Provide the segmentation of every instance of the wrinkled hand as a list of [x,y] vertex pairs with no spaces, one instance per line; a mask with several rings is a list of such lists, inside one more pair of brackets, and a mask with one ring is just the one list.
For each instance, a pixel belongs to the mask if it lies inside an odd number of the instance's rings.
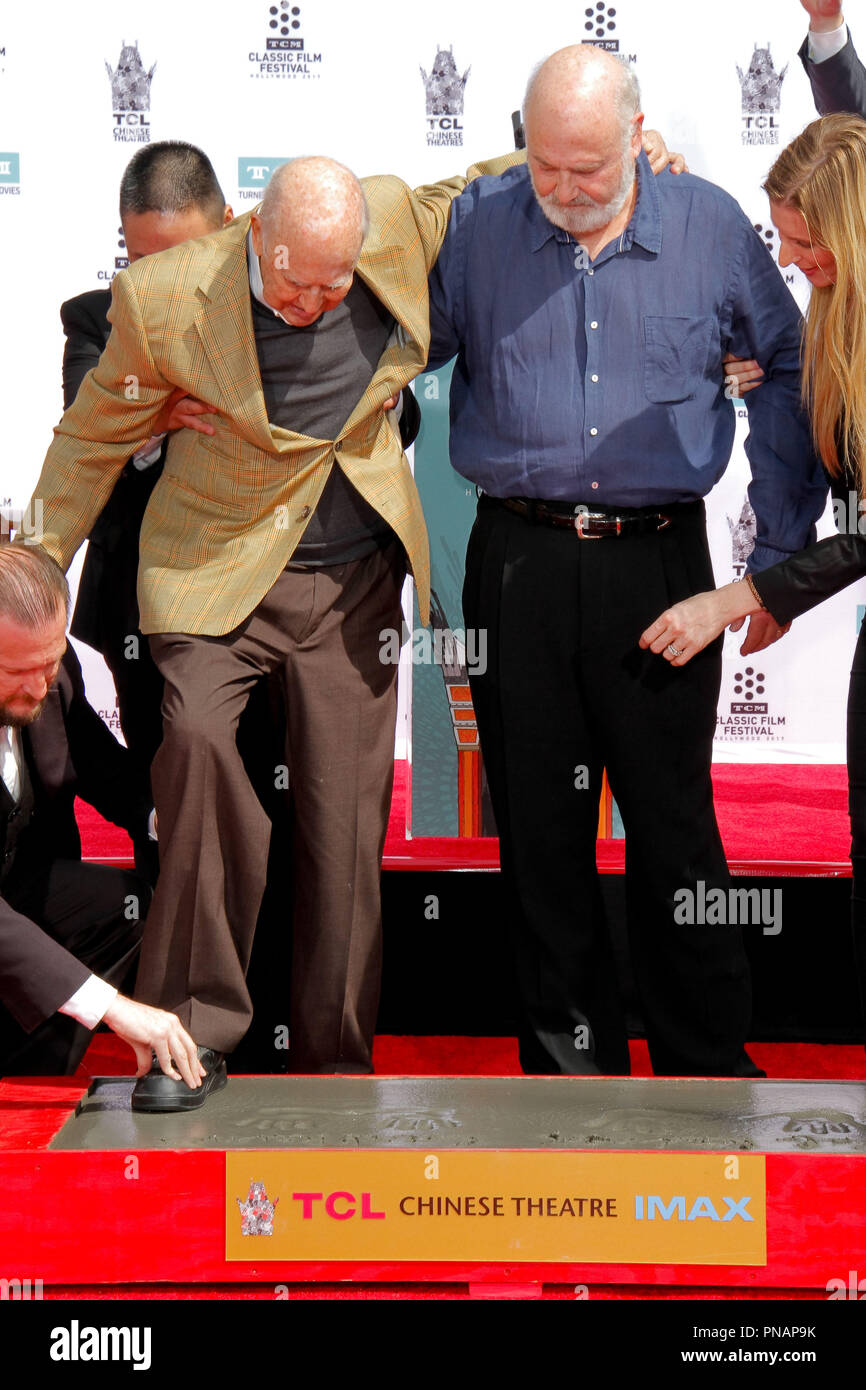
[[737,359],[734,355],[729,353],[722,359],[726,369],[725,382],[725,388],[737,387],[732,393],[740,397],[760,384],[764,377],[764,371],[755,359]]
[[842,9],[841,0],[801,0],[802,6],[810,17],[810,28],[815,32],[828,32],[842,25]]
[[[137,1065],[137,1076],[142,1077],[150,1070],[154,1052],[164,1073],[174,1080],[182,1079],[192,1089],[197,1089],[206,1073],[197,1056],[196,1045],[176,1015],[133,1000],[118,994],[104,1016],[104,1022],[135,1051]],[[173,1058],[178,1070],[171,1064]]]
[[201,418],[206,414],[216,414],[212,407],[194,397],[187,395],[182,388],[175,388],[168,397],[159,416],[152,426],[152,434],[157,435],[183,428],[190,428],[207,435],[215,435],[214,427]]
[[[791,622],[781,627],[770,613],[762,610],[751,614],[746,637],[739,650],[741,655],[746,656],[764,649],[778,640],[790,630]],[[740,618],[730,624],[731,631],[736,632],[742,628],[745,619]]]
[[659,131],[653,130],[644,130],[642,136],[643,149],[650,163],[652,171],[656,175],[669,165],[672,173],[677,174],[688,171],[684,155],[669,152],[663,137]]

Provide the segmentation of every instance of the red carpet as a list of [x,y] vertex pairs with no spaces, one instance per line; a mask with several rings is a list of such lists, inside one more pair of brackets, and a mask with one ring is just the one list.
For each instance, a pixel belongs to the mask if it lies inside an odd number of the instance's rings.
[[[740,873],[850,875],[850,836],[847,809],[847,769],[841,765],[799,765],[793,766],[718,764],[714,770],[715,803],[723,841],[732,871]],[[384,861],[385,869],[498,868],[498,843],[491,839],[405,839],[405,820],[408,774],[406,762],[395,763],[395,784]],[[76,810],[86,857],[102,861],[131,860],[131,844],[125,832],[107,823],[91,808],[78,801]],[[602,871],[618,873],[624,870],[623,840],[599,841],[598,860]]]

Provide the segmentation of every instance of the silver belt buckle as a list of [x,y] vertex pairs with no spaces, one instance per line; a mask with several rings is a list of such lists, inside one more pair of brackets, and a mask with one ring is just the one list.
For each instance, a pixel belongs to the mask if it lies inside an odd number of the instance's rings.
[[[583,527],[585,520],[591,519],[592,515],[583,509],[576,514],[574,524],[578,537],[583,540],[588,539],[600,539],[604,538],[603,534],[593,535],[584,531]],[[621,532],[621,521],[617,517],[616,526],[616,533],[618,536]],[[600,515],[597,519],[603,519]]]

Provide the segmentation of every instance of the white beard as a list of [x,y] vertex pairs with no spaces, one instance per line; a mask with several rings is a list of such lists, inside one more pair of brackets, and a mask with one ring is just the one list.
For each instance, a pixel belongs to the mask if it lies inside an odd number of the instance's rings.
[[615,194],[606,204],[600,204],[585,194],[579,194],[568,204],[562,205],[553,194],[544,196],[539,195],[533,179],[533,188],[538,203],[547,219],[573,236],[601,230],[616,218],[623,208],[632,191],[636,175],[636,168],[629,149],[624,154],[620,184]]

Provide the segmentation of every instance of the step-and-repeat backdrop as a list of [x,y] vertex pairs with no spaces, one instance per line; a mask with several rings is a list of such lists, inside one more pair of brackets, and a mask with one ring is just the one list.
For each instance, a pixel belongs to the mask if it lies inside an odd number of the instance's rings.
[[[156,0],[134,7],[92,0],[40,9],[9,5],[0,18],[0,228],[3,319],[0,335],[0,510],[24,507],[61,409],[61,301],[86,289],[108,285],[126,258],[117,212],[117,188],[126,161],[146,141],[180,137],[206,149],[236,212],[250,207],[281,160],[304,153],[331,153],[362,175],[390,171],[417,185],[512,147],[511,112],[520,105],[527,74],[540,58],[569,42],[601,42],[635,67],[642,83],[647,124],[662,129],[670,147],[685,151],[691,170],[724,186],[738,199],[773,255],[778,247],[760,185],[777,152],[815,115],[810,90],[796,54],[806,32],[807,18],[796,0],[764,0],[746,7],[698,6],[691,0],[614,0],[610,3],[500,0],[494,7],[444,0],[423,7],[394,0],[247,0],[203,6]],[[746,663],[728,636],[717,745],[719,758],[826,762],[843,758],[845,690],[863,595],[858,585],[797,622],[785,641]],[[740,423],[732,464],[710,499],[711,540],[718,583],[742,572],[749,531],[745,407],[732,402]],[[113,689],[101,662],[83,650],[90,697],[111,723],[114,719]],[[451,570],[460,568],[459,544],[439,532],[433,539]],[[866,50],[866,7],[850,5],[853,33]],[[783,276],[803,306],[809,285],[790,268]],[[444,682],[437,678],[445,728],[451,728]],[[403,714],[413,669],[404,652]],[[829,511],[819,533],[833,528]]]

